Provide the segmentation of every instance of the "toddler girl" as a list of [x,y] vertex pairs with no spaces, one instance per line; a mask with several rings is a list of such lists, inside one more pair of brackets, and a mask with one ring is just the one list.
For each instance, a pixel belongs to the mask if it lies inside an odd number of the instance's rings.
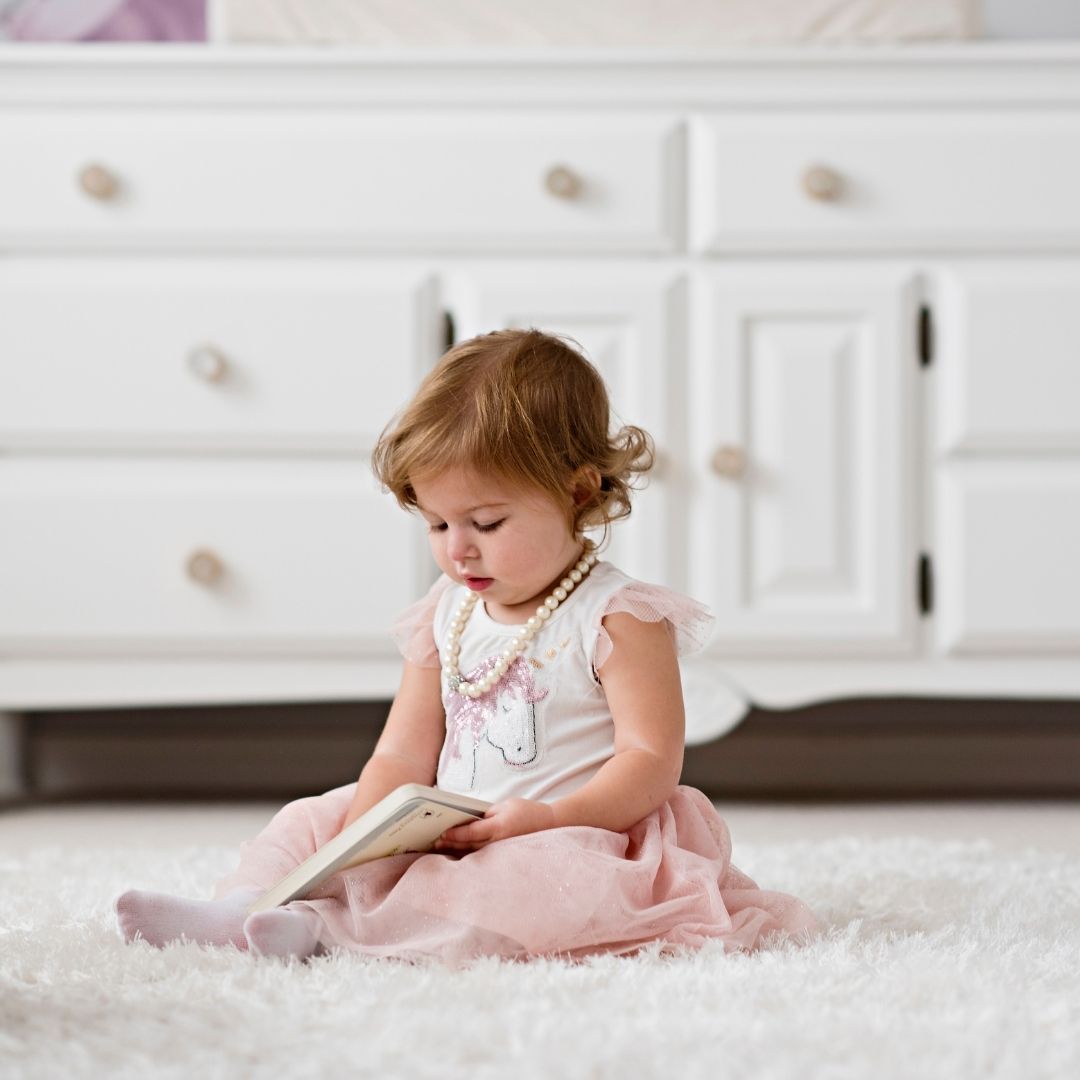
[[[161,945],[178,937],[300,959],[333,946],[375,956],[440,959],[452,966],[481,955],[580,957],[599,952],[629,953],[654,940],[677,948],[719,938],[727,949],[753,949],[768,931],[811,932],[819,925],[810,910],[794,897],[761,889],[732,864],[728,829],[705,794],[679,783],[684,750],[684,714],[677,657],[704,644],[713,618],[700,604],[669,589],[636,581],[598,555],[587,534],[630,514],[630,480],[650,469],[653,453],[648,435],[630,425],[611,435],[608,396],[597,370],[563,340],[535,331],[506,330],[468,340],[445,354],[374,449],[374,472],[402,506],[423,516],[440,576],[428,593],[402,615],[393,632],[405,659],[401,684],[374,752],[356,782],[285,805],[255,839],[241,846],[239,868],[217,883],[209,902],[129,890],[115,901],[122,935]],[[410,781],[472,795],[494,803],[483,818],[445,831],[435,852],[399,854],[336,873],[304,899],[247,917],[245,906],[395,788]]]

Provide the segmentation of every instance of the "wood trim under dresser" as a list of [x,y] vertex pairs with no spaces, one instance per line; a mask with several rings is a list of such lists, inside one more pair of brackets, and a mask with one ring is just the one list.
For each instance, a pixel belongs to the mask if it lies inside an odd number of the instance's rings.
[[[721,801],[761,799],[800,801],[996,799],[1074,799],[1080,796],[1080,703],[1072,701],[915,698],[852,698],[788,710],[754,709],[736,729],[724,737],[686,748],[682,781]],[[91,799],[288,800],[353,782],[373,749],[389,706],[385,701],[310,704],[27,713],[22,719],[27,751],[23,766],[24,804]]]

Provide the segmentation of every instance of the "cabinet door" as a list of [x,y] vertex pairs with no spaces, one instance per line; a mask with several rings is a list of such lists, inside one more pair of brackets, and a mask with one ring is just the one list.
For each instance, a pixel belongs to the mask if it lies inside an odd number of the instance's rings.
[[915,645],[915,545],[918,532],[912,465],[919,281],[906,266],[854,263],[729,265],[696,278],[692,295],[691,394],[692,493],[689,526],[691,576],[719,618],[713,646],[726,654],[908,654]]
[[1080,544],[1080,367],[1076,348],[1080,342],[1080,260],[1072,259],[955,260],[941,268],[936,309],[939,345],[930,374],[936,382],[934,517],[937,652],[960,655],[1033,653],[1055,655],[1080,652],[1080,574],[1076,571]]
[[681,275],[669,268],[653,269],[608,263],[557,265],[485,264],[462,267],[449,288],[460,339],[501,327],[532,327],[573,338],[601,373],[607,385],[616,422],[641,426],[656,440],[657,464],[633,500],[631,516],[613,525],[607,557],[636,578],[685,589],[683,560],[673,556],[669,533],[673,526],[675,492],[683,482],[681,428],[672,422],[673,410],[680,409],[685,383],[681,337],[685,306],[685,284]]

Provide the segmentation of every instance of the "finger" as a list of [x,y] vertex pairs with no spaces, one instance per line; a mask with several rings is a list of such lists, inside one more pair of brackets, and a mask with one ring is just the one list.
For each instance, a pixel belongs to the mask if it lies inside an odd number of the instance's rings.
[[472,851],[487,845],[488,841],[466,842],[461,842],[438,840],[435,845],[435,850],[440,852],[451,851]]
[[496,827],[496,822],[485,818],[457,826],[447,831],[453,834],[451,839],[462,840],[460,839],[474,840],[490,838]]
[[463,843],[467,844],[489,838],[492,827],[485,822],[475,822],[467,825],[454,827],[443,833],[439,840],[451,843]]

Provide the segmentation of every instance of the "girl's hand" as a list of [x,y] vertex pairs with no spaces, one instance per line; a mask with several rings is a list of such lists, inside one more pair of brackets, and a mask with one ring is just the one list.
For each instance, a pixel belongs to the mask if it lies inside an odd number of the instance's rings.
[[444,832],[435,845],[435,851],[467,851],[476,850],[495,840],[544,830],[555,827],[555,813],[552,806],[538,801],[520,798],[512,798],[493,804],[485,813],[484,818],[450,828]]

